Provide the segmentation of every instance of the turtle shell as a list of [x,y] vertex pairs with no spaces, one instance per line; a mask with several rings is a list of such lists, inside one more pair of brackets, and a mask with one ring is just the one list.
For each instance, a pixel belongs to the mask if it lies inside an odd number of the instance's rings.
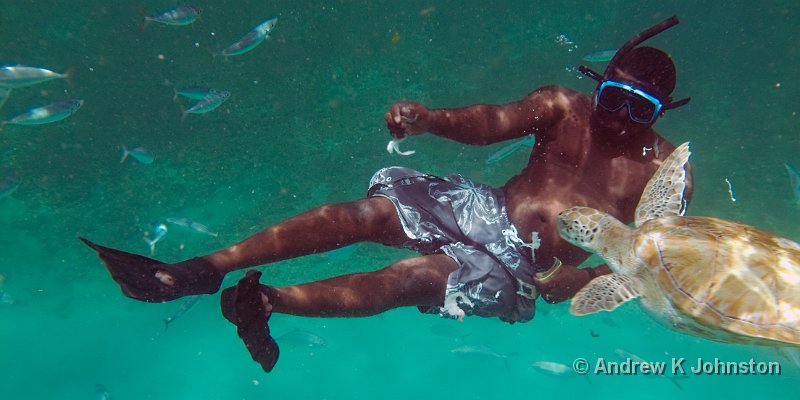
[[637,255],[650,269],[657,284],[676,311],[697,325],[682,327],[715,340],[749,343],[775,341],[800,345],[800,245],[753,227],[715,218],[674,216],[650,220],[641,226],[637,240]]

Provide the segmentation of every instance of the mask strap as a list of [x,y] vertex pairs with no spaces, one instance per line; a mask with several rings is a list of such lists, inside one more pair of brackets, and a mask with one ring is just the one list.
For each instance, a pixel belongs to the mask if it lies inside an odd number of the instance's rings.
[[677,101],[666,104],[662,107],[662,111],[665,110],[677,108],[685,105],[690,102],[691,99],[692,98],[688,97]]

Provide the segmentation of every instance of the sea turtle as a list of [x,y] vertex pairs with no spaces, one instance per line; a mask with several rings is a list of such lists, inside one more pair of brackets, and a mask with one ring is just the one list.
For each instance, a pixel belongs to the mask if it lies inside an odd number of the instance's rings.
[[690,155],[689,143],[683,143],[666,159],[645,187],[635,213],[635,228],[631,228],[606,213],[588,207],[575,207],[562,211],[558,217],[559,234],[569,242],[603,257],[614,273],[596,277],[573,297],[570,310],[574,316],[613,310],[627,301],[640,297],[643,308],[652,316],[669,327],[713,340],[726,342],[800,346],[800,244],[750,226],[710,217],[683,216],[685,209],[684,194],[686,174],[685,167]]

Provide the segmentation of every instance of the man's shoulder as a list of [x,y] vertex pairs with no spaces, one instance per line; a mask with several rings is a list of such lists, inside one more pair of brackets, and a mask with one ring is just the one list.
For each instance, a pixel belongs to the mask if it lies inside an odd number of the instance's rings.
[[546,93],[559,94],[573,96],[585,96],[584,94],[578,91],[563,86],[557,85],[546,85],[540,87],[536,89],[530,93],[537,93],[548,94]]
[[546,85],[538,88],[531,92],[527,97],[532,100],[536,100],[540,101],[545,100],[553,101],[560,100],[559,102],[565,101],[570,103],[583,102],[590,98],[583,93],[572,89],[557,85]]

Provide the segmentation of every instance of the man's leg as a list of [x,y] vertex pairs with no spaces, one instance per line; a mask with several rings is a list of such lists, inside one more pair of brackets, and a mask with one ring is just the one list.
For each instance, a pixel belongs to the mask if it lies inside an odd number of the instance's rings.
[[448,275],[457,268],[457,263],[446,254],[433,254],[400,261],[380,270],[372,272],[349,274],[309,283],[282,287],[268,286],[265,291],[274,312],[301,316],[320,317],[357,317],[374,315],[395,308],[405,306],[442,306]]
[[394,206],[391,201],[383,197],[372,197],[356,201],[323,206],[308,211],[265,229],[232,246],[203,257],[221,272],[226,273],[235,270],[315,253],[324,252],[358,242],[369,241],[390,245],[400,245],[407,239]]
[[447,255],[437,254],[400,261],[378,271],[345,275],[310,283],[283,287],[266,286],[258,284],[261,272],[251,270],[237,285],[224,290],[221,297],[223,316],[237,326],[237,331],[254,360],[267,372],[271,371],[278,359],[279,349],[272,337],[267,322],[273,312],[304,316],[321,317],[349,317],[373,315],[400,306],[439,306],[443,304],[448,275],[458,267],[457,263]]
[[352,202],[322,206],[272,226],[230,247],[206,256],[194,258],[180,263],[168,264],[137,255],[98,245],[82,238],[85,243],[96,251],[126,296],[143,301],[156,302],[166,301],[187,295],[213,293],[218,291],[225,273],[235,270],[333,249],[361,241],[370,241],[391,245],[401,244],[406,238],[394,205],[388,199],[381,197],[372,197]]

